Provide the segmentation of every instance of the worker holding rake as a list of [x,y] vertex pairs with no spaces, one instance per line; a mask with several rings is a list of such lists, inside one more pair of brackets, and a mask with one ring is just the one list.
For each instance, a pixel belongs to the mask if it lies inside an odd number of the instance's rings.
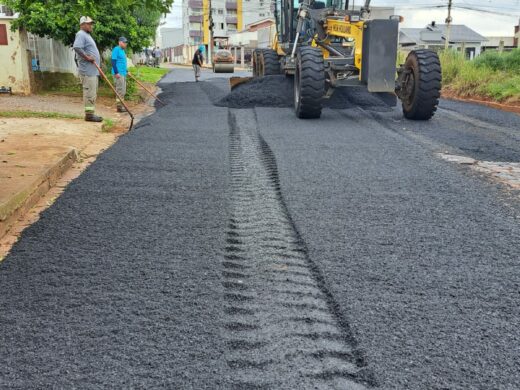
[[104,118],[95,115],[95,104],[97,96],[100,58],[100,54],[94,40],[91,35],[94,21],[89,16],[81,16],[80,21],[80,30],[76,35],[73,47],[75,50],[79,76],[83,87],[83,93],[85,113],[85,120],[92,122],[101,122]]
[[112,65],[112,74],[115,80],[115,86],[117,93],[116,98],[117,108],[117,112],[127,112],[119,97],[124,98],[126,94],[127,76],[128,72],[127,65],[127,61],[126,54],[125,50],[127,46],[127,39],[124,37],[120,37],[118,42],[118,46],[114,47],[112,51],[111,59]]

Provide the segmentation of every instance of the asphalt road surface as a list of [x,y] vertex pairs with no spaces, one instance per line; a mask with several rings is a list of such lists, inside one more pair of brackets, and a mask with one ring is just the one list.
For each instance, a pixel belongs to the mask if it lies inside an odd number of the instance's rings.
[[520,208],[518,192],[469,167],[440,159],[439,152],[498,162],[520,162],[520,117],[480,106],[444,101],[431,122],[405,121],[399,111],[354,90],[337,96],[318,120],[298,120],[276,90],[267,89],[274,99],[262,99],[262,107],[226,108],[227,80],[205,71],[201,82],[194,83],[191,69],[174,69],[161,83],[168,105],[138,124],[80,176],[23,236],[0,266],[0,389],[72,388],[275,389],[517,389],[520,382]]

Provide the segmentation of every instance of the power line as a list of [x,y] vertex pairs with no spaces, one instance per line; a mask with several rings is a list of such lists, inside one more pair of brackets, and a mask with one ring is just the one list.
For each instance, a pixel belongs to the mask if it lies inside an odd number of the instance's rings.
[[[475,12],[484,13],[495,15],[505,16],[512,17],[516,17],[520,16],[520,11],[517,13],[508,13],[488,10],[467,6],[461,5],[457,5],[453,4],[451,8],[456,9],[467,10]],[[436,9],[440,9],[447,8],[447,5],[435,5],[431,6],[412,6],[403,7],[401,6],[395,8],[408,11],[419,10]]]

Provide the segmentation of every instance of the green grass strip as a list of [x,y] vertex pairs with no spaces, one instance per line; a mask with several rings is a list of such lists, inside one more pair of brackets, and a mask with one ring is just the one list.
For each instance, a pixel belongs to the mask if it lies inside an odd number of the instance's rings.
[[0,110],[0,117],[9,118],[38,118],[61,119],[82,119],[82,116],[74,114],[61,113],[55,112],[48,112],[30,111],[22,110],[18,111],[14,110],[12,111],[8,111]]
[[129,70],[139,81],[144,82],[151,83],[155,84],[166,74],[171,71],[171,69],[163,68],[156,68],[144,66],[140,66],[138,67],[131,67]]

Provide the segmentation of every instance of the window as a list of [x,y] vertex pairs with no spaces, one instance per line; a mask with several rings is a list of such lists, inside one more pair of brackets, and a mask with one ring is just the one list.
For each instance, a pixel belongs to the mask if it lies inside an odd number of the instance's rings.
[[10,8],[6,7],[8,6],[0,5],[0,14],[4,14],[6,16],[13,16],[13,12]]
[[218,9],[218,13],[219,15],[223,15],[224,11],[223,13],[223,9]]
[[189,25],[189,29],[192,30],[201,30],[202,26],[201,27],[201,23],[190,23]]
[[203,14],[203,12],[201,8],[192,8],[191,11],[191,15],[198,16]]
[[227,24],[227,27],[228,31],[236,31],[237,29],[237,25],[235,24]]
[[0,24],[0,45],[8,45],[7,30],[6,25],[4,24]]
[[221,31],[222,30],[224,29],[224,23],[219,23]]

